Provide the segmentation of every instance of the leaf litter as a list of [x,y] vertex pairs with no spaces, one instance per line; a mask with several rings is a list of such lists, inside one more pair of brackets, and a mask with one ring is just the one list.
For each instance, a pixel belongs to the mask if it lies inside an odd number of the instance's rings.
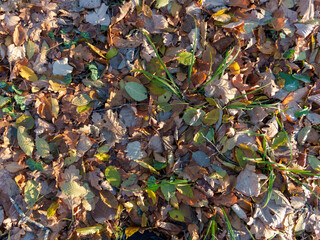
[[[0,217],[2,237],[16,239],[83,239],[87,237],[101,239],[128,239],[149,229],[164,239],[319,239],[320,233],[318,206],[320,197],[319,184],[320,161],[319,156],[320,122],[319,103],[319,15],[320,5],[315,1],[249,1],[245,0],[211,1],[158,0],[154,1],[32,1],[4,1],[0,6],[0,57],[0,110],[1,150],[0,184],[1,188]],[[31,224],[20,224],[18,220]]]

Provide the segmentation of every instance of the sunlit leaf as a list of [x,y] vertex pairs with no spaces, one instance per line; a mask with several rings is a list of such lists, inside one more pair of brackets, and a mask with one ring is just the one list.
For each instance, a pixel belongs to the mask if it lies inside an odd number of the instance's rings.
[[112,186],[119,187],[121,182],[121,178],[120,175],[115,167],[111,166],[108,166],[105,171],[105,176],[108,181]]
[[34,147],[34,143],[32,139],[28,134],[25,127],[21,126],[18,127],[17,135],[18,143],[21,148],[25,153],[26,155],[31,157]]
[[22,126],[26,128],[28,130],[32,129],[34,126],[34,122],[35,124],[33,117],[29,115],[23,115],[19,117],[16,121],[16,125],[18,126]]
[[24,189],[24,197],[25,201],[30,208],[35,204],[38,198],[39,194],[38,185],[35,181],[31,180],[28,180]]
[[113,58],[114,57],[118,54],[118,51],[114,48],[112,49],[110,49],[106,54],[106,58],[109,59]]
[[35,52],[35,46],[34,42],[33,42],[30,40],[29,39],[27,46],[27,51],[26,49],[28,59],[31,59],[33,56]]
[[59,201],[58,200],[54,202],[49,206],[49,208],[47,210],[47,217],[51,217],[55,215],[56,211],[57,210],[59,205]]
[[207,113],[203,119],[203,123],[209,126],[214,124],[219,120],[220,116],[220,112],[218,108],[217,108],[215,109],[214,109]]
[[94,234],[98,232],[103,229],[103,226],[99,224],[98,225],[87,227],[76,229],[76,232],[81,235],[87,235]]
[[312,155],[308,155],[308,161],[310,165],[314,170],[319,171],[320,171],[320,161],[317,157]]
[[128,227],[125,229],[126,239],[133,235],[134,234],[138,231],[139,231],[140,227]]
[[112,208],[117,209],[119,204],[118,203],[117,199],[110,191],[104,190],[99,192],[101,199],[108,207]]
[[125,85],[125,89],[126,91],[129,95],[132,98],[136,101],[141,101],[146,100],[148,96],[147,91],[147,90],[142,84],[135,82],[127,82]]
[[50,154],[50,149],[49,145],[45,139],[37,137],[36,140],[36,147],[38,152],[41,157],[48,157]]
[[153,173],[160,174],[158,171],[155,171],[157,170],[152,167],[152,166],[147,163],[143,161],[137,160],[135,160],[139,165],[149,170]]
[[157,0],[155,7],[159,9],[160,8],[167,6],[169,2],[169,0]]
[[280,131],[276,137],[275,137],[271,146],[273,149],[277,149],[280,146],[282,146],[286,144],[288,139],[287,140],[287,136],[286,133],[285,133],[281,131],[281,133]]
[[181,211],[177,209],[174,209],[170,211],[169,214],[172,219],[176,221],[184,222],[185,221],[184,216],[181,212]]
[[188,52],[183,52],[178,54],[178,59],[177,57],[178,62],[184,65],[187,65],[188,66],[192,64],[192,53]]
[[38,81],[38,77],[37,76],[34,72],[34,71],[27,67],[23,65],[19,65],[20,69],[19,72],[20,76],[29,81],[36,82],[34,81]]

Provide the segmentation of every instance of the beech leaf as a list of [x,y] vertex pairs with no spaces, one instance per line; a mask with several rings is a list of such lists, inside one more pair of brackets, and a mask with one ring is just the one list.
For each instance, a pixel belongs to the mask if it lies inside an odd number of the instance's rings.
[[28,134],[25,127],[21,126],[18,127],[17,135],[18,143],[21,148],[25,153],[26,155],[31,157],[34,147],[34,143],[32,139]]
[[125,89],[126,91],[129,95],[132,98],[136,101],[141,101],[146,100],[148,96],[147,94],[147,90],[142,84],[135,82],[127,82],[125,85]]

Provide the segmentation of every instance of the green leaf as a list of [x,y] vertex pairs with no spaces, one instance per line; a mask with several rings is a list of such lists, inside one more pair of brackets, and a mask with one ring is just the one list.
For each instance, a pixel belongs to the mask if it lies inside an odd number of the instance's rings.
[[320,161],[316,156],[310,155],[308,157],[308,161],[310,165],[314,170],[319,171],[320,171]]
[[310,77],[307,75],[297,74],[293,74],[292,77],[296,79],[306,83],[310,83]]
[[59,201],[58,200],[54,202],[49,206],[49,208],[47,210],[47,217],[51,217],[54,216],[59,205]]
[[280,72],[279,75],[281,78],[285,79],[285,83],[283,89],[289,91],[294,91],[298,89],[299,87],[299,80],[293,77],[292,76],[291,74],[287,74],[287,73]]
[[192,53],[188,52],[183,52],[178,54],[179,57],[177,58],[178,62],[184,65],[187,65],[188,66],[192,64]]
[[155,169],[158,170],[160,170],[166,167],[167,165],[167,164],[165,161],[164,163],[162,162],[154,161],[154,165],[153,163]]
[[48,157],[50,155],[50,151],[49,144],[42,138],[37,137],[36,140],[36,147],[38,152],[41,157]]
[[26,128],[22,126],[19,126],[18,128],[17,135],[18,143],[21,148],[25,153],[26,155],[31,157],[34,148],[34,144],[31,137],[27,134]]
[[24,102],[25,98],[26,97],[22,96],[15,95],[14,98],[17,104],[22,105],[24,105]]
[[167,182],[168,183],[161,184],[161,192],[162,192],[164,196],[167,201],[171,201],[169,200],[175,195],[176,189],[175,185],[173,184],[171,184]]
[[86,39],[90,39],[90,33],[88,32],[80,32],[80,35]]
[[42,171],[43,169],[41,162],[37,162],[30,158],[29,158],[26,162],[31,171],[36,171],[34,170]]
[[106,54],[106,59],[110,59],[114,57],[118,54],[118,51],[114,48],[112,49],[110,49]]
[[181,212],[181,211],[177,209],[174,209],[170,211],[169,214],[172,219],[176,221],[184,222],[185,221],[184,216]]
[[180,184],[176,186],[176,189],[182,194],[188,197],[193,198],[194,196],[191,186],[189,184],[185,185],[187,184]]
[[11,101],[10,97],[8,97],[0,96],[0,108],[2,108],[7,104],[11,102]]
[[68,74],[64,77],[63,82],[67,85],[71,83],[72,81],[72,77],[71,73],[66,73]]
[[98,80],[99,77],[97,65],[94,63],[89,63],[91,64],[87,64],[87,66],[91,73],[90,76],[92,80]]
[[244,168],[247,163],[247,161],[243,158],[245,157],[243,152],[240,148],[236,148],[235,151],[235,156],[238,163],[239,163],[240,167]]
[[125,85],[125,89],[126,91],[129,95],[132,98],[136,101],[142,101],[146,99],[147,99],[148,95],[147,94],[147,90],[142,84],[135,82],[127,82]]
[[220,112],[218,108],[214,109],[206,114],[206,115],[203,119],[203,123],[209,126],[214,124],[219,120],[220,116]]
[[24,197],[25,201],[30,208],[35,204],[38,198],[39,194],[38,185],[35,181],[31,180],[28,180],[24,189]]
[[108,161],[111,156],[105,153],[100,153],[93,155],[96,157],[101,161]]
[[287,140],[287,136],[286,133],[281,131],[281,133],[280,131],[276,137],[275,137],[271,146],[273,149],[277,149],[280,146],[282,146],[286,144],[288,139]]
[[150,191],[156,192],[160,186],[160,185],[156,183],[156,178],[153,176],[152,176],[148,179],[147,184],[147,189],[152,190]]
[[79,95],[74,98],[73,97],[72,104],[79,107],[81,106],[85,106],[89,104],[92,100],[90,96],[87,94],[81,94]]
[[199,109],[193,109],[186,110],[183,116],[183,119],[186,123],[187,124],[191,126],[199,126],[201,124],[201,120],[205,114],[205,112],[203,110]]
[[208,131],[209,130],[205,128],[201,128],[198,132],[197,131],[193,139],[193,140],[196,144],[200,145],[206,141],[205,137]]
[[90,102],[89,104],[82,106],[78,106],[76,110],[78,114],[79,113],[80,114],[87,111],[91,109],[92,103]]
[[34,126],[35,121],[34,120],[32,116],[28,115],[23,115],[16,120],[16,125],[18,126],[22,126],[26,128],[28,130],[32,129]]
[[[6,82],[0,81],[0,88],[3,88],[7,86]],[[0,104],[0,106],[1,106],[1,105]]]
[[309,111],[309,109],[310,108],[306,107],[302,110],[298,111],[295,112],[295,117],[300,118],[300,117],[308,115]]
[[167,4],[168,6],[169,0],[157,0],[155,7],[159,9],[160,8],[165,7]]
[[287,59],[291,58],[295,52],[295,50],[293,49],[288,49],[283,55],[284,58]]
[[121,181],[120,175],[115,167],[111,166],[108,166],[105,171],[105,176],[108,181],[111,185],[116,187],[119,188]]
[[87,227],[77,229],[76,232],[81,235],[85,235],[94,234],[98,232],[103,229],[103,226],[99,224],[98,225]]

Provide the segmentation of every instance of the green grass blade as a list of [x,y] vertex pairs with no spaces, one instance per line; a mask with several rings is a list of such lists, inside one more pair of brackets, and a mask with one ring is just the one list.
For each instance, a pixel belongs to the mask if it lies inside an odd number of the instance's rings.
[[165,88],[171,92],[176,95],[181,99],[183,99],[183,98],[182,94],[170,85],[165,78],[163,79],[157,76],[143,70],[137,69],[135,69],[131,71],[133,71],[142,73],[151,81]]
[[169,78],[171,83],[175,85],[174,79],[170,72],[168,70],[166,66],[162,60],[155,46],[145,31],[145,30],[141,29],[143,30],[141,30],[144,35],[147,39],[150,44],[155,52],[159,61],[160,61],[160,63],[164,69],[166,73]]
[[269,83],[265,85],[258,88],[247,93],[234,98],[230,100],[230,102],[238,99],[250,94],[260,90],[267,86],[271,84],[272,83]]
[[235,235],[233,231],[232,226],[230,222],[224,209],[225,208],[221,208],[223,212],[227,225],[227,226],[231,240],[236,240]]
[[275,173],[274,175],[273,169],[272,169],[269,176],[269,183],[267,193],[267,198],[265,203],[263,207],[262,208],[266,207],[268,204],[272,196],[272,192],[273,184],[276,178]]
[[224,70],[228,68],[231,63],[236,59],[240,52],[241,48],[240,42],[238,39],[239,46],[238,50],[235,55],[227,64],[227,61],[228,59],[234,51],[235,47],[233,47],[231,51],[229,51],[224,59],[213,76],[212,76],[210,80],[206,81],[200,89],[199,92],[201,92],[204,88],[207,85],[214,79],[221,74]]
[[190,14],[189,15],[194,19],[195,27],[195,36],[193,45],[193,49],[191,61],[191,65],[189,66],[188,77],[188,88],[190,87],[191,81],[192,70],[194,65],[195,58],[195,54],[197,43],[197,32],[198,34],[197,22],[194,16]]
[[[214,228],[213,224],[214,220],[215,222],[214,217],[212,217],[209,224],[207,231],[203,239],[204,240],[206,240],[210,232],[211,229],[211,232],[215,230],[212,229]],[[211,239],[215,240],[214,234],[213,236],[214,238]]]
[[250,231],[246,225],[247,224],[244,225],[249,234],[252,239],[252,240],[256,240],[255,239],[253,235]]

